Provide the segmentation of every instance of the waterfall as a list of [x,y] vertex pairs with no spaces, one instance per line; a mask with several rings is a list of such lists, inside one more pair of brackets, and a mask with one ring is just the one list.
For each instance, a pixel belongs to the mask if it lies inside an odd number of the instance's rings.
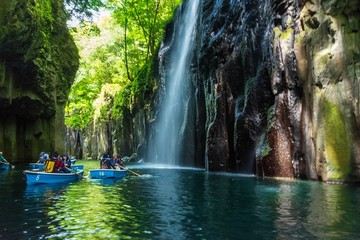
[[180,162],[179,155],[181,148],[180,140],[181,136],[181,129],[185,118],[186,104],[184,104],[185,92],[185,86],[189,79],[190,59],[191,53],[193,49],[193,42],[198,13],[199,3],[200,0],[183,1],[184,6],[180,6],[182,11],[178,16],[178,22],[175,22],[174,38],[170,48],[166,47],[160,51],[159,56],[169,50],[168,62],[163,64],[166,64],[164,72],[161,77],[165,85],[165,91],[156,121],[156,131],[153,144],[150,148],[150,161],[158,164],[179,165]]

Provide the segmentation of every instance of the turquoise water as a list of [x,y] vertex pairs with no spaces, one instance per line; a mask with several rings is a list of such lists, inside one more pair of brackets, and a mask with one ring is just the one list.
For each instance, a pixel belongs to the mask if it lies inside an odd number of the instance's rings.
[[248,176],[208,173],[198,169],[162,169],[144,166],[131,166],[133,171],[142,174],[141,178],[130,174],[125,178],[118,181],[103,181],[86,178],[78,182],[57,186],[49,185],[27,186],[22,171],[25,167],[17,166],[14,170],[0,172],[0,239],[360,239],[360,188],[346,185],[332,185],[307,181],[288,181],[262,180]]

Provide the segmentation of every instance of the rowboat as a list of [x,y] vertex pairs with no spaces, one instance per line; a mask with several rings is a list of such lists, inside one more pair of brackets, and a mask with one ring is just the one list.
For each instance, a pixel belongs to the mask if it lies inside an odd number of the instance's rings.
[[80,170],[74,173],[48,173],[43,171],[39,171],[25,170],[24,173],[26,177],[26,181],[28,185],[35,184],[56,183],[60,183],[77,181],[83,177],[83,170]]
[[44,167],[44,163],[29,163],[29,168],[30,170],[35,169],[43,169]]
[[71,165],[71,169],[75,171],[82,170],[84,170],[84,165],[80,164],[74,164],[76,165]]
[[90,170],[90,177],[96,179],[113,178],[122,178],[126,176],[127,172],[127,170],[111,169],[93,169],[95,170]]
[[0,170],[6,170],[10,169],[10,164],[6,162],[0,162]]
[[[29,163],[29,168],[30,170],[39,169],[44,169],[44,163]],[[74,164],[76,165],[71,165],[71,169],[75,171],[79,170],[83,170],[84,169],[84,165],[78,164]]]

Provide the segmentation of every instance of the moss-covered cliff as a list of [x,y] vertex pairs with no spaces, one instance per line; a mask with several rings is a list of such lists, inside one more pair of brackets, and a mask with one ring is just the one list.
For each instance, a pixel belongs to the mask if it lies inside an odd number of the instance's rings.
[[66,24],[66,14],[64,10],[63,1],[59,0],[32,1],[20,0],[3,0],[0,7],[0,134],[0,148],[8,159],[15,161],[32,160],[37,158],[39,151],[64,151],[64,106],[78,66],[78,51],[68,31]]
[[303,88],[304,95],[301,102],[302,122],[302,146],[307,167],[306,175],[311,178],[319,178],[325,180],[352,180],[360,178],[360,117],[359,106],[360,94],[359,90],[360,82],[360,21],[359,16],[360,6],[358,1],[348,0],[346,1],[319,1],[307,2],[302,8],[299,15],[299,19],[295,22],[297,31],[295,35],[294,52],[296,56],[298,76]]

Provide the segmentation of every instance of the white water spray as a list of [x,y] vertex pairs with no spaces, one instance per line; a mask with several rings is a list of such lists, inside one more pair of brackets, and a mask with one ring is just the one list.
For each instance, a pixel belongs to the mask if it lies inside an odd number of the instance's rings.
[[190,0],[185,3],[183,14],[181,14],[178,24],[174,42],[172,50],[171,48],[169,67],[166,71],[165,78],[166,91],[164,100],[161,106],[160,111],[157,117],[155,139],[152,148],[152,152],[150,157],[154,163],[160,164],[179,165],[179,151],[181,151],[180,136],[182,126],[184,122],[184,114],[185,110],[184,101],[184,87],[188,80],[190,65],[190,58],[193,48],[193,43],[195,28],[197,20],[199,3],[200,0]]

